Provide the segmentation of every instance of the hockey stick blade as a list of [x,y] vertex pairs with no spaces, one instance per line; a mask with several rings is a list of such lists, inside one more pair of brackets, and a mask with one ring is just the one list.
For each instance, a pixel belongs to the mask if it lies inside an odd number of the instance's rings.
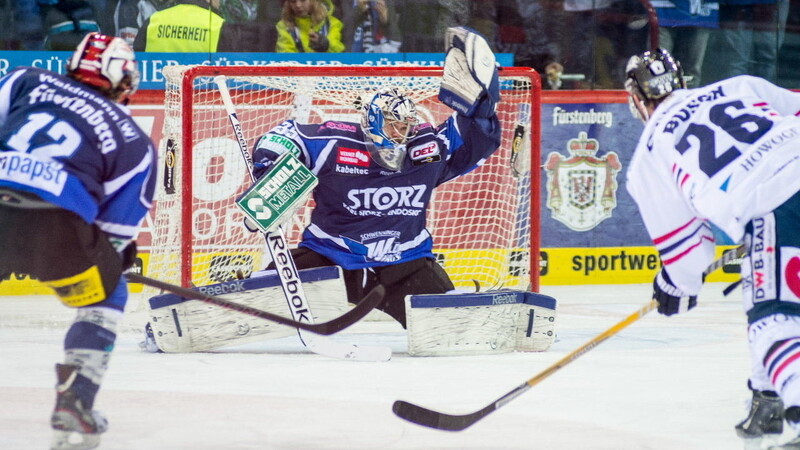
[[[474,412],[460,415],[449,414],[436,411],[405,401],[399,400],[394,402],[392,409],[395,415],[405,420],[422,426],[445,431],[460,431],[469,427],[522,394],[557,371],[619,332],[651,311],[657,308],[658,302],[654,299],[638,310],[602,333],[581,346],[524,383],[518,386],[483,408]],[[704,271],[704,275],[710,274],[745,254],[745,249],[742,245],[725,252],[719,259],[715,261]]]
[[376,286],[363,300],[346,313],[327,322],[312,324],[296,321],[292,319],[237,303],[219,297],[213,296],[134,273],[125,273],[126,277],[129,281],[146,285],[172,293],[188,299],[193,299],[284,325],[305,330],[321,335],[329,335],[334,334],[358,322],[382,302],[385,294],[385,288],[381,285]]

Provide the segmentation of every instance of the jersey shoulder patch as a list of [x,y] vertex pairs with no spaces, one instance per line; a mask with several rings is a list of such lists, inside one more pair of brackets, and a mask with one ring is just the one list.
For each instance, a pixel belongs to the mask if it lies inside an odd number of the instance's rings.
[[320,131],[326,131],[332,135],[352,135],[357,133],[360,127],[358,124],[346,122],[332,121],[327,121],[320,126]]
[[[285,134],[273,130],[261,137],[256,145],[256,149],[261,149],[269,151],[279,155],[289,152],[298,157],[300,156],[301,150],[297,143],[291,138]],[[298,135],[293,132],[294,137]]]
[[439,143],[435,140],[430,140],[419,145],[413,146],[409,148],[408,153],[412,161],[412,165],[420,165],[428,163],[440,161],[441,159],[441,153]]

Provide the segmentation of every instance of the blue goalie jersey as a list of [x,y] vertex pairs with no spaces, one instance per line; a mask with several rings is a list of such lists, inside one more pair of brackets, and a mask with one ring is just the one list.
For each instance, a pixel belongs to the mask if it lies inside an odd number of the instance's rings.
[[0,79],[0,186],[36,194],[45,201],[76,213],[88,223],[93,223],[112,236],[123,239],[134,238],[141,222],[151,205],[155,186],[155,153],[150,138],[135,124],[126,108],[107,99],[97,91],[67,77],[36,68],[19,68]]
[[[327,257],[345,269],[357,269],[395,264],[432,256],[432,238],[426,227],[426,210],[435,187],[478,167],[499,147],[501,130],[497,118],[470,118],[454,113],[447,121],[437,127],[427,124],[420,125],[415,135],[406,143],[407,155],[401,169],[396,172],[385,169],[373,160],[369,151],[372,142],[363,132],[359,123],[329,121],[321,124],[299,124],[291,120],[282,123],[258,140],[254,152],[254,162],[263,164],[288,151],[292,152],[318,176],[319,184],[313,194],[316,205],[300,244]],[[256,170],[256,177],[264,172]]]

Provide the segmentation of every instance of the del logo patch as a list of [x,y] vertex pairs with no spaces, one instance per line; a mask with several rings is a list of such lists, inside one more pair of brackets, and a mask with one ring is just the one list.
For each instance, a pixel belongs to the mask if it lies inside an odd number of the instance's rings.
[[552,217],[561,222],[571,229],[578,231],[586,231],[595,227],[604,220],[612,216],[612,212],[616,205],[616,192],[618,187],[616,175],[622,167],[616,152],[606,152],[604,156],[598,158],[599,140],[589,139],[585,132],[580,132],[577,138],[570,139],[567,144],[568,158],[557,152],[550,152],[545,167],[547,174],[547,206],[552,212]]
[[424,163],[439,161],[441,159],[438,143],[434,141],[418,146],[414,147],[409,150],[409,153],[413,164],[418,165]]
[[364,150],[345,148],[338,148],[337,159],[337,163],[348,165],[364,167],[369,167],[370,163],[370,157],[368,152]]

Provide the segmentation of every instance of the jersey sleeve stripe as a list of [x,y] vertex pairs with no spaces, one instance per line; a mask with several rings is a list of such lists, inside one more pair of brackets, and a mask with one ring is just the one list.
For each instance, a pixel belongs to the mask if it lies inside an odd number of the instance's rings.
[[123,187],[133,178],[140,173],[149,170],[152,162],[152,154],[148,151],[136,167],[120,176],[103,184],[105,194],[108,196],[113,194]]
[[25,73],[26,69],[18,71],[12,75],[1,80],[0,81],[0,126],[4,123],[7,117],[10,108],[11,98],[10,94],[15,80]]
[[662,261],[664,265],[669,265],[674,263],[678,261],[698,247],[702,244],[704,240],[714,242],[713,236],[701,236],[699,240],[688,248],[674,257],[665,259],[662,255]]
[[684,230],[694,222],[698,219],[693,217],[690,221],[668,233],[653,239],[654,244],[658,245],[670,239],[676,235]]
[[98,220],[94,222],[100,229],[110,234],[117,236],[131,237],[136,235],[139,229],[138,225],[130,226],[132,225],[125,225],[100,221]]

